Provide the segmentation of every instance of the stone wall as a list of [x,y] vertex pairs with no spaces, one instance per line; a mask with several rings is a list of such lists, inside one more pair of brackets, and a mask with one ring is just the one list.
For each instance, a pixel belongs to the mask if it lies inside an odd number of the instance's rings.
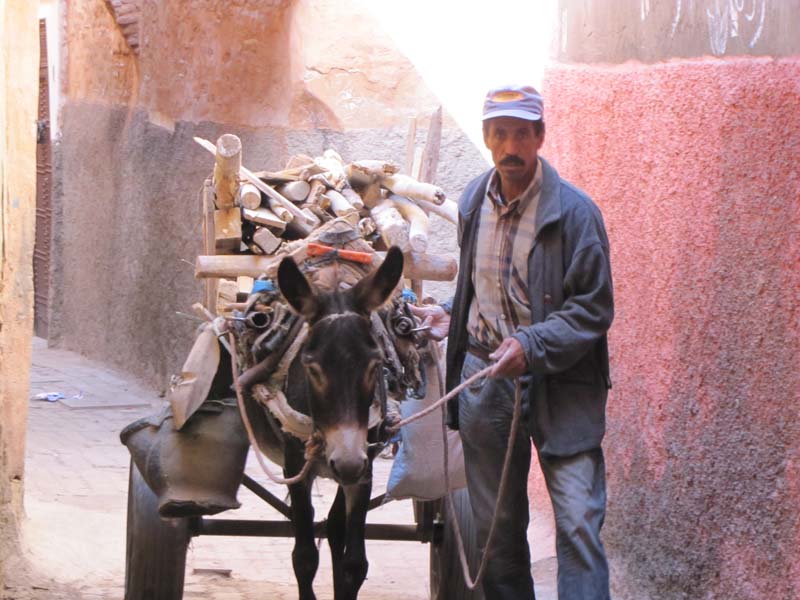
[[[191,140],[196,135],[213,140],[226,131],[242,136],[244,164],[253,169],[278,169],[294,153],[318,154],[332,146],[346,158],[382,157],[404,162],[407,118],[432,112],[439,104],[412,67],[373,22],[350,3],[330,0],[193,2],[191,11],[169,2],[142,0],[139,4],[136,53],[130,44],[130,24],[120,22],[120,1],[72,0],[68,5],[66,45],[67,74],[57,166],[58,244],[51,341],[122,367],[163,388],[188,351],[194,323],[175,314],[203,297],[190,265],[201,246],[199,188],[213,166],[213,158]],[[445,118],[438,183],[454,197],[468,179],[487,167],[479,153],[449,118]],[[434,220],[433,251],[454,253],[454,227],[438,219]],[[449,285],[430,286],[433,295],[448,295]]]
[[620,11],[595,10],[592,3],[563,1],[557,62],[545,75],[544,95],[549,101],[547,153],[563,175],[588,191],[603,209],[611,240],[617,314],[610,336],[614,388],[608,401],[609,429],[606,440],[609,498],[605,537],[614,568],[614,597],[625,599],[793,599],[800,596],[800,369],[800,269],[800,128],[798,124],[800,57],[797,37],[787,35],[789,23],[800,23],[800,3],[746,2],[741,12],[733,2],[620,3]]
[[35,130],[38,84],[38,64],[39,46],[36,3],[1,3],[0,7],[0,132],[0,214],[0,590],[3,586],[5,559],[16,536],[16,520],[21,514],[22,486],[30,356],[30,334],[33,322],[32,256],[34,239],[36,134]]

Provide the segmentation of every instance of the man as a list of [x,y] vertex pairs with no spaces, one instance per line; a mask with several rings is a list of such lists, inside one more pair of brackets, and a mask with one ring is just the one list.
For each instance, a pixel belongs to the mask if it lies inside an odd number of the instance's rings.
[[508,486],[499,510],[499,521],[483,584],[486,600],[534,599],[526,531],[529,522],[527,485],[532,437],[555,513],[559,600],[608,600],[608,564],[599,535],[606,505],[604,457],[600,445],[605,431],[605,406],[609,381],[606,333],[614,316],[608,241],[600,211],[587,195],[567,182],[538,154],[545,137],[542,97],[530,86],[510,86],[488,92],[483,109],[484,142],[491,152],[495,167],[469,183],[459,202],[460,269],[452,305],[416,308],[434,337],[443,337],[448,331],[447,390],[493,363],[491,377],[467,387],[448,407],[448,425],[461,431],[467,479],[480,548],[484,547],[494,512],[514,404],[514,377],[523,380],[527,417],[515,442]]

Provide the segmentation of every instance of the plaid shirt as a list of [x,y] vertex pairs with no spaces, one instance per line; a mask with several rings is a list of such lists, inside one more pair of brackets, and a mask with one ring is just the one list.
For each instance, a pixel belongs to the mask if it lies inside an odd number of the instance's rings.
[[528,266],[528,257],[535,238],[535,216],[539,200],[542,182],[542,162],[537,160],[536,173],[528,188],[518,197],[508,202],[504,201],[499,190],[499,176],[496,170],[491,176],[480,212],[474,267],[472,278],[475,294],[470,309],[467,327],[470,337],[481,346],[493,350],[520,326],[528,326],[531,322],[530,303],[527,296]]

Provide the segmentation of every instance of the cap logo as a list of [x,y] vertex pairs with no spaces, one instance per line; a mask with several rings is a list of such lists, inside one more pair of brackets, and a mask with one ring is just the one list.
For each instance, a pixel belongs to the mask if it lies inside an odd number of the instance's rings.
[[524,99],[524,94],[518,91],[508,90],[498,92],[492,95],[491,101],[499,103],[503,103],[512,102]]

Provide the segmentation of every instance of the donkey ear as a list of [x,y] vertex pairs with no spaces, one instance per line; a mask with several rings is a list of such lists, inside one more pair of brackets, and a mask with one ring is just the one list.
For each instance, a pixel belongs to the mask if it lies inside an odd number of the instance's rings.
[[281,261],[278,271],[278,284],[281,292],[294,310],[309,321],[317,313],[319,306],[317,295],[292,258],[288,257]]
[[350,290],[355,309],[368,314],[385,303],[397,285],[403,273],[403,255],[398,247],[392,246],[388,251],[385,259],[378,269],[360,281]]

